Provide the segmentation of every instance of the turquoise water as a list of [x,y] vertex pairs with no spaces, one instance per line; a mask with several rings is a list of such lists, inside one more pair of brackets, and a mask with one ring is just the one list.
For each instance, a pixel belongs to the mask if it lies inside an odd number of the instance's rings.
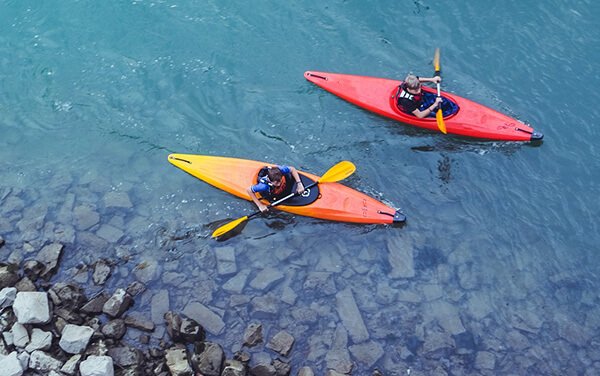
[[[2,256],[26,260],[25,242],[38,247],[55,239],[67,243],[64,278],[80,263],[92,264],[98,257],[120,260],[108,288],[129,284],[140,265],[155,265],[157,273],[147,280],[150,288],[133,309],[153,315],[152,300],[156,291],[168,290],[170,309],[181,311],[192,302],[200,302],[223,319],[226,329],[208,337],[222,344],[229,355],[240,347],[243,330],[251,322],[263,322],[267,339],[283,328],[297,338],[291,355],[292,373],[305,364],[322,373],[328,368],[345,369],[331,359],[339,355],[353,365],[353,374],[367,374],[377,367],[389,375],[412,374],[594,374],[600,372],[598,246],[600,239],[596,218],[600,210],[597,142],[600,138],[597,81],[600,4],[594,1],[522,3],[405,1],[399,2],[317,1],[270,3],[143,1],[119,2],[49,2],[5,1],[0,4],[0,235],[7,240]],[[344,183],[403,210],[409,221],[404,227],[350,225],[279,214],[251,221],[241,234],[223,243],[209,239],[215,222],[251,213],[255,208],[174,168],[165,159],[170,152],[228,156],[285,163],[319,175],[344,158],[357,165],[357,172]],[[454,137],[412,128],[358,109],[303,80],[307,69],[402,79],[408,71],[427,76],[435,46],[442,49],[443,88],[523,120],[546,135],[541,145],[484,141]],[[345,322],[339,304],[354,299],[368,335],[361,336]],[[219,275],[215,254],[234,248],[236,273]],[[284,276],[258,289],[253,279],[279,269]],[[81,208],[97,213],[100,219],[89,228],[81,224]],[[266,296],[273,300],[273,311],[264,313],[253,301]],[[245,281],[240,292],[222,287],[235,276]],[[114,194],[125,195],[132,204],[114,203]],[[184,274],[186,282],[173,282],[173,274]],[[251,303],[236,306],[241,296]]]

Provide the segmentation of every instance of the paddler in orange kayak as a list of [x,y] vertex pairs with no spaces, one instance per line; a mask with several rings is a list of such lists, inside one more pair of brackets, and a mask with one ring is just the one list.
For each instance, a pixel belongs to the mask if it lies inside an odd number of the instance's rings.
[[304,188],[297,170],[291,166],[265,166],[259,171],[257,184],[250,186],[247,191],[253,201],[262,213],[268,211],[268,207],[260,201],[257,195],[270,201],[274,201],[288,195],[293,191],[295,181],[295,190],[298,195],[304,193]]

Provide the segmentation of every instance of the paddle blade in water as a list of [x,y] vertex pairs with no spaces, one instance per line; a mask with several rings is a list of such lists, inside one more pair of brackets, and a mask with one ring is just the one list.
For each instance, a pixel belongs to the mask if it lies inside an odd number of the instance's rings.
[[434,69],[436,73],[440,71],[440,49],[438,48],[436,48],[434,55],[433,63]]
[[336,182],[344,179],[353,174],[356,169],[355,165],[349,161],[342,161],[337,164],[331,168],[319,179],[319,183]]
[[248,219],[248,216],[245,216],[230,222],[218,228],[213,232],[212,237],[213,238],[217,238],[223,235],[232,230],[242,223]]
[[442,133],[447,134],[447,132],[445,124],[443,117],[443,112],[441,109],[437,109],[439,110],[436,113],[436,119],[438,127]]

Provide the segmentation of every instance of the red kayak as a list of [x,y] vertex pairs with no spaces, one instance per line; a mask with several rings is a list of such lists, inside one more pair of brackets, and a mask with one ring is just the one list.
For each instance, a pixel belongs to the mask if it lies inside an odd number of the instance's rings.
[[[400,111],[396,104],[396,98],[401,81],[382,78],[311,71],[307,71],[304,75],[307,80],[336,95],[360,107],[386,117],[405,123],[434,131],[439,131],[435,117],[420,118]],[[442,91],[444,120],[448,133],[464,136],[505,141],[534,141],[543,139],[543,134],[537,131],[520,121],[500,113],[487,107],[453,94]],[[438,92],[431,88],[423,86],[424,95],[434,99]]]

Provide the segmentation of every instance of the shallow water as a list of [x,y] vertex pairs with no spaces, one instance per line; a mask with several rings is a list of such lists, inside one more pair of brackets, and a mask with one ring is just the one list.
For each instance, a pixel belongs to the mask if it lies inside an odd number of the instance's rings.
[[[598,167],[598,95],[592,84],[597,72],[600,4],[591,1],[506,4],[490,1],[431,4],[420,1],[368,3],[341,1],[240,5],[214,1],[200,2],[136,1],[113,4],[78,2],[66,4],[4,1],[0,15],[0,233],[7,241],[1,256],[19,260],[29,257],[22,244],[38,246],[56,239],[66,243],[65,271],[57,279],[74,274],[76,266],[102,257],[118,261],[108,289],[144,278],[151,289],[136,301],[135,310],[161,318],[151,302],[158,291],[168,290],[170,309],[181,311],[198,301],[224,319],[225,329],[208,337],[222,344],[229,354],[239,348],[241,335],[249,322],[263,322],[267,339],[283,328],[297,338],[291,357],[293,375],[302,364],[321,371],[337,365],[332,359],[340,356],[354,365],[353,374],[365,374],[377,367],[387,375],[443,371],[454,374],[592,374],[600,372],[598,246],[600,239],[596,217],[600,211]],[[285,163],[319,175],[344,158],[355,163],[358,172],[343,182],[402,210],[409,218],[405,227],[350,225],[280,214],[250,221],[240,234],[223,243],[209,239],[217,221],[252,213],[253,206],[203,183],[169,165],[166,158],[170,152],[228,156]],[[303,71],[316,70],[400,78],[408,72],[430,74],[433,49],[442,47],[443,88],[526,121],[546,136],[541,145],[470,140],[412,128],[358,109],[303,80]],[[345,303],[355,301],[367,334],[343,320]],[[236,272],[220,274],[215,256],[234,249]],[[81,212],[97,213],[98,221],[86,229]],[[267,297],[272,311],[264,312],[255,300]],[[264,275],[274,278],[265,286],[253,280]],[[242,288],[224,288],[234,276]],[[154,344],[165,331],[156,330]]]

